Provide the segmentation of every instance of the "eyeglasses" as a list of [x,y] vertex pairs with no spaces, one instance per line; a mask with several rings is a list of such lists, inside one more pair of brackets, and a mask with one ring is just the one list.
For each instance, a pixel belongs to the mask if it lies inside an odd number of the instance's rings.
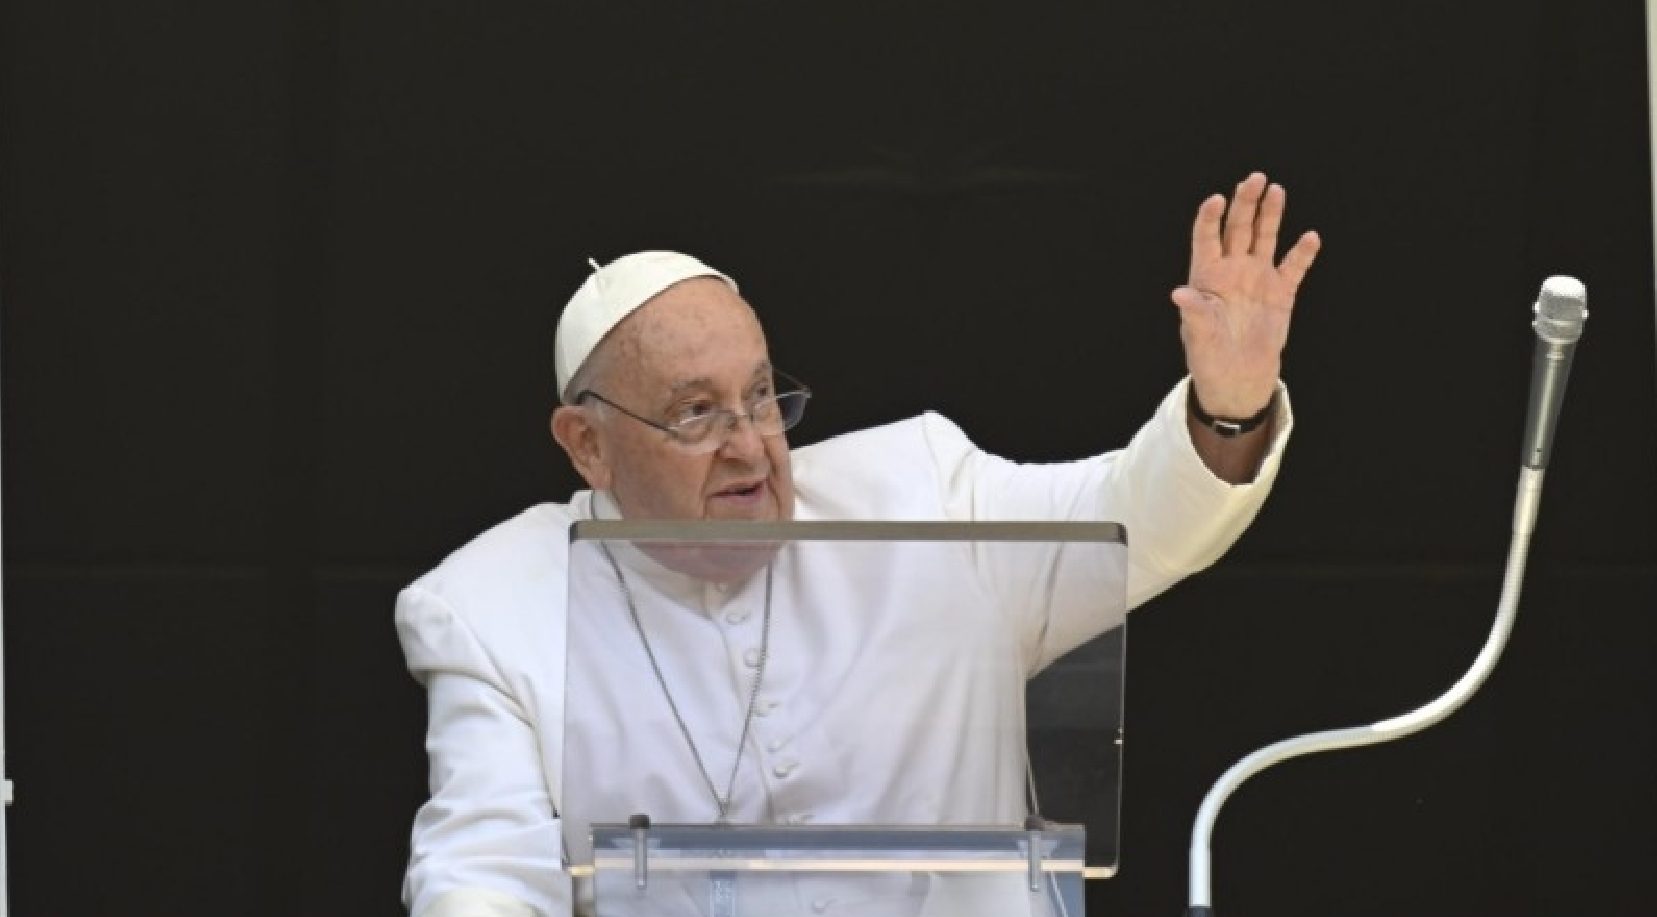
[[710,398],[702,398],[675,408],[673,417],[665,423],[651,420],[626,408],[590,389],[583,389],[572,401],[577,404],[590,397],[641,423],[666,433],[677,446],[692,454],[704,454],[718,450],[725,445],[741,420],[746,419],[758,434],[765,437],[780,435],[796,426],[802,418],[806,404],[812,393],[802,384],[781,372],[775,372],[776,376],[794,387],[790,391],[772,394],[768,385],[763,393],[749,397],[744,414],[720,406]]

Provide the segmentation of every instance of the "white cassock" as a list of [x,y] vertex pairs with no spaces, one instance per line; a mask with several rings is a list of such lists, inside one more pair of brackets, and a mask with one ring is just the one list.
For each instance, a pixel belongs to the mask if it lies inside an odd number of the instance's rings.
[[[718,813],[708,781],[723,795],[744,723],[764,625],[765,573],[724,588],[669,571],[630,548],[614,551],[662,674],[653,672],[611,567],[581,559],[582,594],[610,597],[567,622],[572,521],[617,516],[606,495],[581,492],[568,503],[539,505],[481,535],[401,593],[395,618],[410,670],[428,688],[431,797],[416,816],[404,896],[415,917],[560,917],[586,908],[560,863],[585,859],[586,826],[647,811],[656,822],[712,822]],[[1090,570],[1093,579],[1066,587],[1027,555],[936,543],[850,564],[843,553],[787,549],[775,560],[770,631],[762,681],[730,801],[732,822],[811,823],[1018,824],[1025,816],[1023,681],[1075,645],[1120,623],[1124,606],[1071,600],[1119,571]],[[799,520],[1114,521],[1128,528],[1126,607],[1134,607],[1221,556],[1254,517],[1273,482],[1292,422],[1286,393],[1280,390],[1274,440],[1255,482],[1233,486],[1214,477],[1196,456],[1185,427],[1186,381],[1177,386],[1125,449],[1067,464],[1019,465],[982,452],[946,419],[932,413],[795,450],[792,457]],[[996,889],[805,877],[743,892],[761,897],[743,915],[937,913],[997,902]],[[682,907],[640,913],[706,913],[706,902],[688,890]],[[663,693],[671,694],[686,727],[682,731]],[[567,676],[571,745],[564,743]],[[982,911],[1008,914],[1008,901]]]

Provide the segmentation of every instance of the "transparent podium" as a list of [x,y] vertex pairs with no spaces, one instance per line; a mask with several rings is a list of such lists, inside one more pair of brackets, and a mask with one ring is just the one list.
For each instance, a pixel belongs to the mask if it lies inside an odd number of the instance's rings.
[[580,522],[571,530],[561,813],[565,856],[575,883],[577,912],[606,916],[786,917],[790,915],[1082,915],[1084,880],[1113,876],[1117,863],[1126,565],[1125,532],[1112,523],[648,523]]

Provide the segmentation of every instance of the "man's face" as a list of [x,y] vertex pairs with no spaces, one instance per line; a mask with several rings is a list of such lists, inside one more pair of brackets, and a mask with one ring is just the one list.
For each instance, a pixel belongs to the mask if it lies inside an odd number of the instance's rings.
[[[601,396],[663,425],[699,411],[723,409],[745,414],[754,396],[772,393],[773,377],[764,335],[751,309],[727,284],[715,278],[695,278],[675,284],[642,306],[614,329],[614,351],[594,388]],[[596,424],[606,481],[593,483],[609,491],[627,519],[672,520],[727,519],[772,521],[792,518],[794,495],[786,437],[761,437],[746,420],[738,422],[723,445],[711,452],[695,455],[673,441],[669,435],[588,399],[584,410],[601,412]]]

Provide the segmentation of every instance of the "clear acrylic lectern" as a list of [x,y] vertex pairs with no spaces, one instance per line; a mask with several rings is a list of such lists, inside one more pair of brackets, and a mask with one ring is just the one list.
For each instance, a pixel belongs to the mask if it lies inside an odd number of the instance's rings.
[[1084,878],[1107,877],[1116,870],[1126,564],[1125,531],[1113,523],[654,523],[580,522],[571,529],[563,768],[558,788],[565,855],[575,881],[577,911],[605,916],[787,917],[791,915],[1082,915]]

